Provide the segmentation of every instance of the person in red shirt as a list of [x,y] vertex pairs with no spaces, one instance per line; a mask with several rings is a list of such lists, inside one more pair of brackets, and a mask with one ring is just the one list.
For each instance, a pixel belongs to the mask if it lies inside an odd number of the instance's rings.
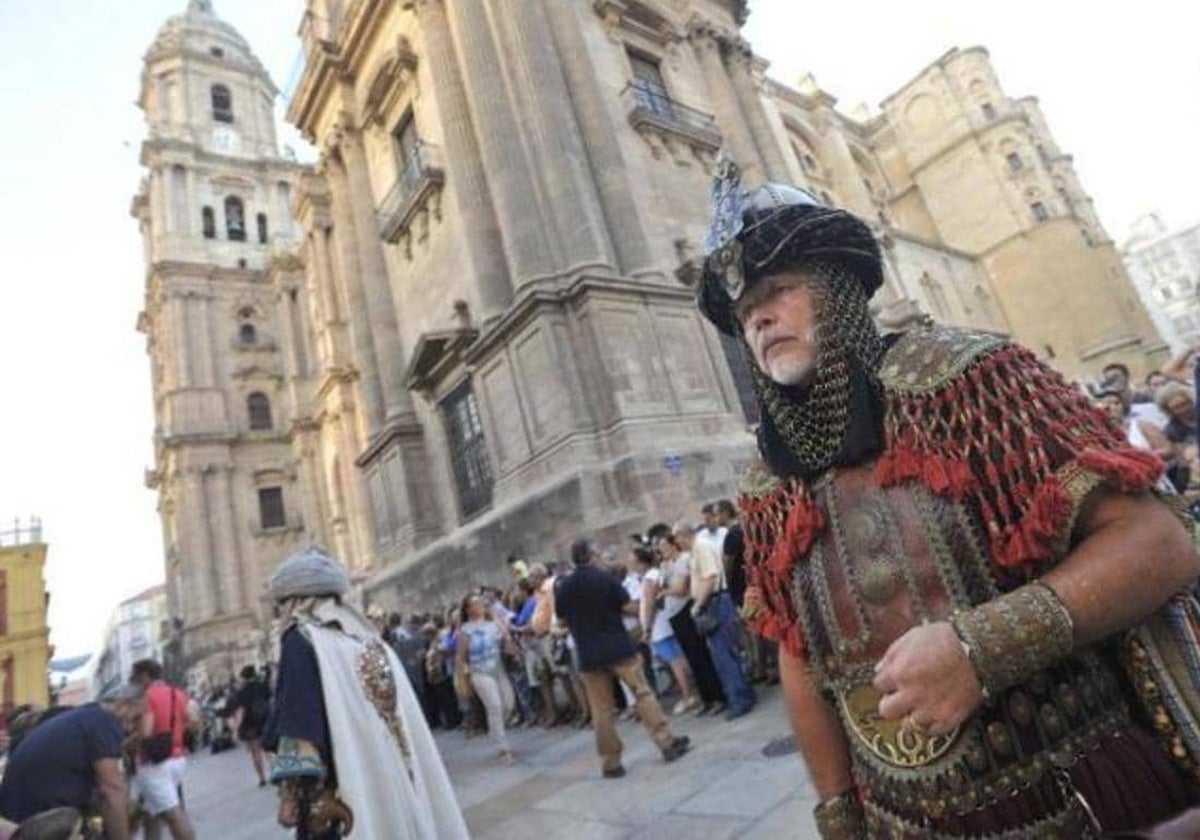
[[[184,732],[191,724],[190,699],[184,691],[164,681],[162,666],[150,658],[133,663],[130,682],[143,688],[146,704],[146,712],[142,722],[141,734],[143,745],[139,751],[132,789],[146,813],[145,840],[159,840],[164,822],[174,840],[194,840],[195,835],[183,806],[182,787],[186,769]],[[162,760],[154,761],[144,743],[154,736],[171,733],[170,755]]]

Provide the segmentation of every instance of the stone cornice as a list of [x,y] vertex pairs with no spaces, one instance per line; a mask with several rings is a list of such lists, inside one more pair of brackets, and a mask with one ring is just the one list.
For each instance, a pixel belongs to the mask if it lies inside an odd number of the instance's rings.
[[361,468],[370,465],[388,446],[392,441],[401,438],[410,438],[419,439],[423,437],[424,429],[420,422],[413,416],[399,417],[392,421],[383,429],[374,435],[361,455],[355,460],[355,464]]
[[590,277],[585,275],[577,279],[564,289],[553,291],[538,289],[526,292],[518,298],[502,317],[477,339],[463,354],[464,361],[470,364],[477,364],[530,320],[537,311],[548,308],[560,308],[563,304],[573,302],[587,292],[608,292],[648,299],[656,299],[686,302],[690,305],[694,302],[694,291],[683,286],[662,285],[611,278]]

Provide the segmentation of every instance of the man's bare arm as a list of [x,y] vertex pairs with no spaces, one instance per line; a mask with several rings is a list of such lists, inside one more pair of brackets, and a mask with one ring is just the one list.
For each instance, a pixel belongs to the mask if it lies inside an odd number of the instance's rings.
[[129,840],[128,799],[124,774],[119,759],[107,758],[94,762],[98,807],[104,822],[106,836],[111,840]]
[[779,672],[790,723],[799,749],[807,767],[819,801],[824,801],[848,791],[852,786],[849,750],[844,731],[836,712],[814,686],[805,661],[790,654],[781,647],[779,651]]
[[1083,513],[1080,531],[1086,535],[1061,563],[1042,578],[1054,590],[1072,618],[1075,646],[1089,644],[1138,623],[1165,603],[1176,592],[1200,574],[1200,561],[1187,532],[1167,505],[1149,495],[1133,496],[1111,493],[1100,498]]

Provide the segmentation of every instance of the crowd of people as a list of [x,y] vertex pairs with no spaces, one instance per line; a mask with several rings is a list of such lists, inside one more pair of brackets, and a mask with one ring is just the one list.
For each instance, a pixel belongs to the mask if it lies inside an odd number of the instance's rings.
[[[582,540],[575,545],[569,559],[549,564],[512,555],[507,559],[508,587],[477,587],[440,613],[412,613],[407,619],[372,608],[367,611],[404,666],[431,728],[460,729],[469,737],[485,733],[494,741],[501,762],[516,760],[506,733],[515,727],[594,727],[600,740],[612,741],[611,715],[633,720],[651,714],[639,704],[638,687],[627,672],[607,674],[600,684],[593,675],[609,663],[589,665],[587,653],[599,631],[591,613],[577,632],[561,602],[561,592],[575,576],[586,577],[599,568],[625,595],[618,607],[620,634],[631,646],[641,685],[673,715],[721,716],[731,721],[753,710],[756,698],[752,683],[777,682],[773,646],[747,633],[740,616],[746,589],[741,530],[733,503],[726,499],[703,506],[703,522],[658,523],[620,545],[598,547]],[[583,599],[582,611],[603,609],[601,596]],[[623,652],[624,645],[607,638],[599,646]]]
[[1140,385],[1133,383],[1128,366],[1120,363],[1106,365],[1099,383],[1089,383],[1087,390],[1094,403],[1105,410],[1121,428],[1130,446],[1157,454],[1165,464],[1165,475],[1195,513],[1200,513],[1200,448],[1197,437],[1195,358],[1198,350],[1192,348],[1176,357],[1165,369],[1151,371]]

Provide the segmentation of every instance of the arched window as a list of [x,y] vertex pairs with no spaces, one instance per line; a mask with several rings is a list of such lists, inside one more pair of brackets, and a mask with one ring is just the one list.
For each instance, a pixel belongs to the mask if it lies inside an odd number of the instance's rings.
[[214,239],[216,235],[215,222],[215,215],[212,207],[206,206],[202,210],[202,227],[204,239]]
[[246,235],[243,202],[235,196],[229,196],[224,200],[225,219],[228,239],[234,241],[245,241]]
[[226,123],[234,122],[232,106],[232,96],[229,88],[223,85],[218,84],[211,87],[211,95],[212,113],[214,121]]
[[270,430],[272,426],[270,403],[266,395],[260,392],[256,392],[249,395],[247,399],[247,406],[249,421],[250,430]]
[[255,344],[257,339],[256,330],[253,324],[243,323],[239,328],[239,339],[240,343],[249,345]]
[[266,244],[268,240],[268,225],[266,213],[259,213],[256,218],[258,238],[259,243]]

